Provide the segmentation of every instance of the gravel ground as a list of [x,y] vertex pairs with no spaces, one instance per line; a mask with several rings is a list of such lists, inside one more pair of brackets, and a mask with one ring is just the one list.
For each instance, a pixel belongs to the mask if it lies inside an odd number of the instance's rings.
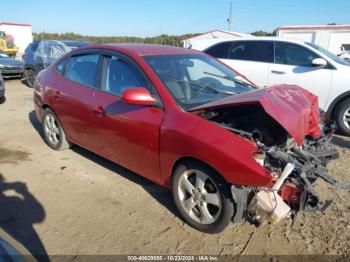
[[[300,214],[292,228],[290,220],[286,220],[275,226],[266,225],[259,228],[249,225],[230,225],[222,234],[210,235],[201,233],[187,226],[178,216],[169,191],[150,182],[125,169],[79,147],[75,147],[70,150],[55,152],[44,143],[41,137],[40,125],[36,119],[33,109],[32,90],[23,85],[20,80],[8,80],[6,84],[7,101],[0,106],[0,227],[33,253],[55,255],[110,254],[194,254],[220,255],[255,254],[280,255],[295,254],[333,254],[350,255],[350,212],[349,192],[332,188],[319,180],[317,188],[323,198],[335,201],[324,214]],[[330,173],[339,180],[350,183],[350,139],[338,136],[334,141],[340,153],[340,159],[330,163]]]

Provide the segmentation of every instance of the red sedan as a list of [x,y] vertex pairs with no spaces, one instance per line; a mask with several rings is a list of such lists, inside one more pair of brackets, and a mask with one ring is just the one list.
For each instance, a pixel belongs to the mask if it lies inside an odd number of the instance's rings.
[[[330,202],[320,202],[311,186],[318,176],[327,176],[325,166],[329,159],[335,158],[337,154],[329,145],[333,130],[325,124],[320,130],[320,114],[316,97],[297,86],[277,86],[266,89],[258,89],[245,78],[210,56],[196,51],[173,47],[135,44],[89,46],[74,50],[40,73],[36,80],[34,93],[36,114],[42,125],[46,142],[52,149],[59,150],[68,148],[73,144],[86,148],[151,180],[172,189],[175,204],[186,222],[201,231],[213,233],[223,230],[231,220],[236,221],[249,220],[255,223],[262,223],[266,221],[277,221],[300,210],[315,209],[325,209]],[[266,197],[272,197],[271,203],[266,203]]]

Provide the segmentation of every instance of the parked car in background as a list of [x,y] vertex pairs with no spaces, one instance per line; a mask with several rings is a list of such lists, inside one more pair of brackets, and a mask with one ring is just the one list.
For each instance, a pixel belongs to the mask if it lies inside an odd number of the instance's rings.
[[279,84],[295,84],[304,88],[318,96],[320,108],[327,112],[327,115],[336,121],[339,127],[339,131],[346,135],[350,135],[350,66],[342,59],[323,48],[310,43],[287,39],[271,37],[260,37],[258,38],[243,38],[232,41],[222,41],[207,48],[203,51],[219,59],[224,63],[234,68],[241,73],[246,76],[260,87],[264,87]]
[[32,43],[27,47],[23,56],[24,68],[24,74],[26,82],[29,87],[33,87],[35,77],[40,71],[44,69],[50,65],[60,57],[70,51],[71,51],[71,48],[67,46],[67,45],[60,41],[52,40],[43,40],[39,41],[36,41]]
[[[42,124],[45,140],[52,149],[59,150],[68,148],[73,144],[80,145],[157,183],[172,189],[174,201],[181,215],[192,226],[205,232],[220,232],[231,220],[242,221],[250,217],[261,222],[281,219],[299,210],[325,210],[330,202],[321,202],[311,186],[318,176],[328,180],[326,163],[338,154],[331,146],[332,128],[321,120],[317,98],[307,91],[296,86],[278,86],[268,89],[256,89],[251,83],[217,60],[203,53],[188,49],[154,45],[132,44],[96,45],[77,49],[67,54],[37,76],[34,91],[34,102],[37,117]],[[256,208],[269,198],[277,200],[265,204],[269,208],[264,212]],[[254,194],[263,188],[258,197]]]
[[88,42],[83,41],[69,40],[63,40],[65,41],[61,41],[64,43],[72,49],[74,49],[85,46],[90,45],[90,43]]
[[5,102],[5,86],[4,81],[2,77],[1,72],[0,73],[0,104],[4,102]]
[[24,68],[23,62],[13,57],[11,57],[5,53],[1,51],[0,52],[0,71],[4,79],[5,78],[12,78],[14,77],[23,78]]

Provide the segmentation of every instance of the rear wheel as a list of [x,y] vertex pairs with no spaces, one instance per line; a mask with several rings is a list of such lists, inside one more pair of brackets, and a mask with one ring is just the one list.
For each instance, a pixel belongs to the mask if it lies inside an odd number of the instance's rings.
[[338,125],[339,131],[344,135],[350,136],[350,97],[339,104],[335,112],[335,119]]
[[36,75],[34,70],[32,69],[25,69],[24,75],[26,83],[29,86],[27,87],[33,88],[34,86],[35,77]]
[[45,140],[49,146],[53,149],[58,150],[62,150],[66,149],[70,147],[70,143],[66,140],[66,137],[61,125],[53,111],[48,108],[47,107],[44,111],[42,122],[43,131]]
[[233,203],[230,196],[229,189],[229,185],[214,170],[202,163],[194,161],[188,161],[177,166],[173,174],[172,187],[173,197],[176,205],[179,211],[187,223],[198,230],[208,233],[215,233],[223,231],[231,221],[234,210]]

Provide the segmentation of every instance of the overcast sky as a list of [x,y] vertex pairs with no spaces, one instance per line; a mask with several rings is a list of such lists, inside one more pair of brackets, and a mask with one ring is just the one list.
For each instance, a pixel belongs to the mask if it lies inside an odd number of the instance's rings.
[[[7,22],[27,23],[32,24],[34,32],[55,32],[59,33],[72,32],[80,34],[101,36],[106,35],[120,36],[124,35],[133,36],[148,36],[159,35],[162,31],[167,34],[178,34],[204,32],[214,29],[227,29],[227,19],[229,12],[230,0],[101,0],[97,1],[83,0],[63,0],[55,1],[33,0],[17,0],[13,1],[1,1],[0,21]],[[272,31],[277,27],[286,25],[325,24],[333,22],[340,24],[350,24],[350,0],[295,0],[291,1],[273,0],[233,0],[233,21],[232,30],[245,33],[259,30]]]

